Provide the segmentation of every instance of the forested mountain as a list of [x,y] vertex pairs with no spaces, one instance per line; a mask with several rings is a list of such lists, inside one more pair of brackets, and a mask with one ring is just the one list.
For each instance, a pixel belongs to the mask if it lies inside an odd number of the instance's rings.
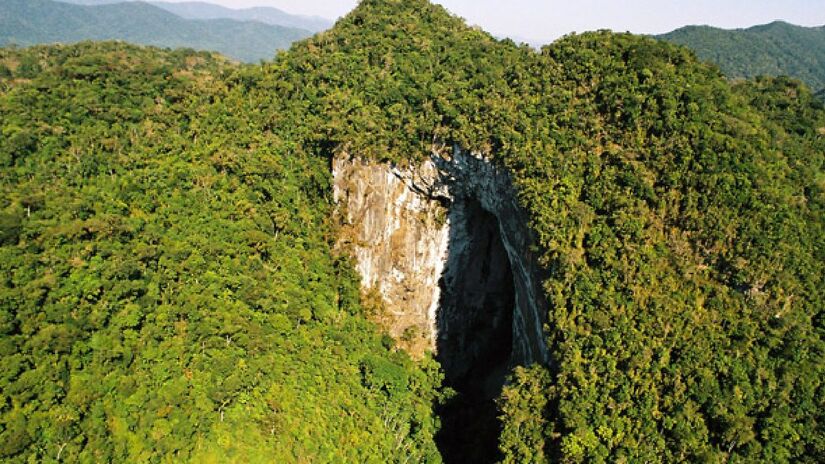
[[263,23],[307,30],[317,32],[327,29],[332,26],[332,22],[324,18],[307,16],[293,15],[272,7],[257,7],[241,9],[233,9],[202,2],[184,2],[178,3],[158,2],[152,4],[185,18],[194,19],[219,19],[224,18],[242,21],[258,21]]
[[[214,19],[232,19],[240,21],[256,21],[268,24],[300,29],[316,32],[330,28],[333,22],[324,18],[313,16],[294,15],[272,7],[258,7],[239,9],[233,9],[214,4],[203,2],[146,2],[184,18],[205,20]],[[60,0],[64,2],[85,5],[98,5],[120,3],[131,0]]]
[[86,44],[0,51],[0,115],[3,136],[0,140],[0,351],[0,461],[153,462],[295,462],[302,456],[358,462],[387,461],[402,453],[419,462],[437,454],[431,438],[436,425],[430,411],[438,372],[393,351],[362,315],[357,285],[345,260],[331,254],[327,162],[298,143],[308,128],[299,124],[301,115],[276,88],[247,86],[263,77],[262,70],[237,68],[219,57],[190,51],[167,52],[119,44]]
[[658,37],[664,40],[689,47],[697,53],[700,58],[716,63],[727,76],[734,78],[751,78],[759,76],[790,76],[802,80],[814,89],[825,90],[825,26],[821,27],[807,28],[778,21],[770,24],[757,26],[746,29],[728,30],[705,26],[693,26],[685,27]]
[[91,6],[82,6],[48,0],[3,0],[0,4],[0,45],[15,44],[21,46],[50,43],[69,43],[87,40],[122,40],[140,44],[168,47],[186,47],[202,50],[217,51],[236,59],[249,62],[272,58],[280,50],[286,48],[295,41],[308,37],[312,33],[305,30],[265,24],[252,21],[238,21],[227,19],[201,20],[187,20],[162,9],[143,2],[133,2]]
[[330,159],[343,150],[366,159],[412,166],[448,146],[469,150],[509,173],[533,231],[549,309],[544,333],[552,358],[547,365],[516,367],[500,398],[500,458],[506,462],[820,462],[825,449],[825,110],[808,88],[792,80],[767,78],[733,84],[686,49],[645,37],[604,32],[569,36],[538,51],[493,38],[425,0],[365,0],[332,29],[297,44],[269,64],[237,66],[209,53],[160,50],[113,43],[0,50],[0,459],[9,462],[77,461],[82,462],[440,462],[433,407],[453,394],[441,387],[439,367],[430,357],[414,362],[371,324],[351,258],[334,246],[339,235],[330,183]]

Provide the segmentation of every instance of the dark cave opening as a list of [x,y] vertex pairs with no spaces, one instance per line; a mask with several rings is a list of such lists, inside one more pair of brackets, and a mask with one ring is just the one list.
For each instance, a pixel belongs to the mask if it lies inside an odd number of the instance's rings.
[[513,349],[513,316],[515,301],[514,278],[507,252],[502,240],[498,219],[492,214],[484,210],[477,201],[463,199],[453,204],[451,233],[447,264],[440,283],[442,291],[441,303],[438,315],[438,359],[445,374],[445,385],[455,390],[457,395],[437,410],[443,424],[435,440],[446,463],[481,463],[494,462],[499,459],[498,440],[501,430],[495,399],[499,396],[510,368]]

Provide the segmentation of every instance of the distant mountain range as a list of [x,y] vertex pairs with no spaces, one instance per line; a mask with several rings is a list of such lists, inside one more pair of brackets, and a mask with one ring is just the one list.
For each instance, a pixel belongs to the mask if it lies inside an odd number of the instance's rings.
[[[256,21],[268,24],[307,30],[313,32],[318,32],[330,28],[334,23],[330,20],[316,16],[293,15],[279,9],[270,7],[257,7],[242,9],[233,9],[205,2],[185,2],[177,3],[149,1],[148,3],[187,19],[207,20],[214,19],[231,19],[241,21]],[[83,5],[101,5],[117,3],[122,3],[129,0],[58,0],[68,3]]]
[[805,82],[813,89],[818,90],[820,95],[825,95],[825,27],[802,27],[779,21],[746,29],[728,30],[705,26],[689,26],[657,37],[670,42],[686,46],[695,51],[700,58],[717,64],[729,78],[750,78],[762,75],[772,76],[785,75],[797,78]]
[[242,61],[251,62],[272,58],[280,49],[286,49],[294,42],[313,35],[311,30],[268,24],[256,21],[240,21],[232,19],[186,19],[157,6],[142,2],[108,3],[102,1],[100,5],[80,5],[48,0],[1,0],[0,5],[0,45],[16,44],[22,46],[46,43],[71,43],[86,40],[121,40],[139,44],[173,48],[182,47],[214,51]]
[[[122,0],[0,0],[0,46],[14,43],[21,46],[55,42],[68,43],[86,40],[122,40],[138,44],[168,47],[187,47],[218,52],[241,61],[252,62],[272,58],[278,50],[287,48],[293,43],[332,26],[332,21],[320,17],[293,15],[276,8],[266,7],[234,9],[203,2],[141,2]],[[701,59],[715,63],[729,78],[750,78],[762,75],[772,76],[787,75],[803,81],[825,98],[825,27],[808,28],[780,22],[743,29],[728,30],[706,26],[688,26],[656,37],[663,40],[691,48]]]

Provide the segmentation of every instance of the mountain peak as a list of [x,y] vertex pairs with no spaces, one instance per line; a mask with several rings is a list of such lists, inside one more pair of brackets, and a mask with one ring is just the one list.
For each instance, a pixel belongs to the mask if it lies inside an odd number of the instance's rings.
[[695,51],[700,58],[717,64],[726,76],[732,78],[752,78],[758,76],[775,76],[788,75],[804,81],[813,89],[825,88],[825,27],[805,27],[778,20],[773,22],[744,29],[723,29],[706,26],[689,26],[658,37],[689,48]]
[[494,38],[490,35],[466,24],[463,19],[453,14],[443,7],[426,0],[362,0],[358,6],[340,20],[324,36],[319,38],[319,44],[341,38],[348,44],[360,47],[366,52],[373,52],[378,49],[393,53],[401,53],[416,48],[420,50],[433,49],[436,44],[449,49],[456,42],[467,38],[466,34],[472,34],[472,38],[480,44],[495,42]]
[[357,20],[359,24],[395,24],[421,21],[426,22],[441,21],[457,23],[464,23],[440,5],[436,5],[427,0],[363,0],[344,18]]
[[782,20],[776,20],[766,24],[754,26],[744,30],[757,32],[762,31],[766,31],[771,32],[785,30],[806,29],[800,26],[794,25]]

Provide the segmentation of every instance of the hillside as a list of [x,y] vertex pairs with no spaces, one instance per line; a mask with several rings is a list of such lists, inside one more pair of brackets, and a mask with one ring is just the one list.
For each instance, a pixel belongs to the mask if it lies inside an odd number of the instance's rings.
[[268,24],[319,32],[332,26],[332,22],[324,18],[289,14],[281,10],[270,7],[259,7],[240,9],[232,9],[201,2],[186,2],[176,3],[154,2],[152,4],[185,18],[192,19],[232,19],[240,21],[256,21]]
[[727,30],[706,26],[692,26],[686,27],[658,37],[664,40],[689,47],[703,59],[717,64],[726,75],[733,78],[751,78],[759,76],[779,76],[786,75],[800,79],[816,90],[825,90],[825,26],[813,28],[801,27],[778,21],[770,24],[752,27],[747,29]]
[[186,20],[162,9],[142,2],[134,2],[95,6],[82,6],[48,0],[5,0],[0,5],[0,45],[15,44],[21,46],[52,43],[71,43],[86,40],[122,40],[139,44],[167,47],[186,47],[202,50],[217,51],[233,58],[249,62],[272,58],[279,50],[288,48],[291,43],[312,35],[309,31],[248,21],[243,22],[226,19],[204,20]]
[[[492,38],[425,0],[365,0],[330,30],[303,41],[264,65],[235,65],[211,54],[96,43],[0,50],[0,460],[15,463],[57,460],[88,462],[701,462],[818,462],[825,453],[825,112],[809,89],[793,80],[768,78],[733,83],[685,49],[650,38],[605,32],[569,36],[539,51]],[[498,259],[478,264],[497,286],[485,289],[471,260],[465,273],[428,276],[448,294],[456,286],[478,293],[509,334],[481,319],[442,330],[439,352],[414,359],[397,348],[417,335],[385,336],[383,320],[397,309],[378,292],[360,287],[359,260],[335,200],[337,182],[374,189],[367,178],[337,178],[330,167],[354,156],[352,164],[392,175],[450,161],[481,164],[509,186],[523,217],[490,207],[468,185],[480,179],[445,178],[449,186],[479,197],[462,211],[467,224],[481,224],[475,247]],[[514,350],[523,321],[513,314],[514,288],[526,281],[537,283],[545,312],[538,327],[548,358],[532,365],[500,364],[499,355]],[[472,375],[455,376],[465,340],[482,353]],[[494,409],[472,410],[473,390],[495,391]],[[502,242],[515,217],[533,242]],[[459,207],[453,198],[424,194],[449,213]],[[361,219],[372,225],[392,222],[381,216]],[[394,260],[406,251],[389,244]]]
[[[205,2],[146,2],[187,19],[207,20],[212,19],[231,19],[239,21],[255,21],[267,24],[307,30],[313,32],[317,32],[327,29],[332,26],[332,22],[327,19],[313,16],[293,15],[276,8],[268,7],[259,7],[236,9],[228,8],[218,5]],[[129,0],[61,0],[67,3],[71,3],[83,5],[99,5],[121,3]]]
[[252,77],[222,58],[192,51],[169,52],[120,44],[86,44],[0,51],[0,173],[0,351],[0,461],[182,462],[294,462],[305,456],[333,456],[349,462],[389,461],[402,451],[418,462],[437,455],[432,439],[436,425],[430,410],[438,373],[392,351],[362,315],[357,285],[345,260],[330,254],[326,162],[295,145],[295,113],[282,120],[263,89],[250,92],[243,83]]

